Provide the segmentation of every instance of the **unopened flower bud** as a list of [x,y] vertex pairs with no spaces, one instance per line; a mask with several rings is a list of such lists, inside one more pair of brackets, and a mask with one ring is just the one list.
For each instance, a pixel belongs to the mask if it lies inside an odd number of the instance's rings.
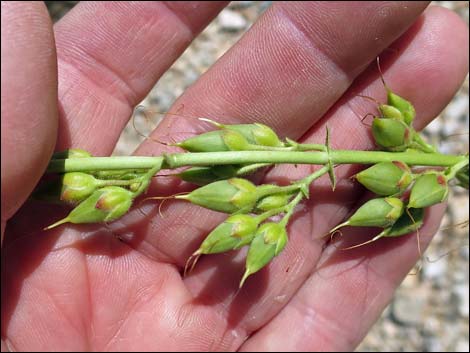
[[404,191],[412,181],[412,176],[410,168],[405,164],[401,162],[381,162],[362,171],[355,176],[358,181],[369,190],[381,196],[389,196],[398,194]]
[[426,173],[418,177],[411,189],[408,205],[409,208],[422,208],[443,202],[446,198],[449,190],[447,180],[442,174],[434,173]]
[[288,240],[286,228],[278,223],[268,222],[260,226],[251,244],[247,255],[246,264],[246,270],[240,283],[240,287],[242,287],[246,279],[251,275],[257,272],[265,266],[276,256],[283,250]]
[[181,195],[175,196],[175,198],[187,200],[194,204],[217,211],[228,213],[233,213],[239,211],[250,212],[258,198],[256,186],[248,180],[239,178],[230,178],[232,179],[218,181],[208,184],[197,189],[186,195]]

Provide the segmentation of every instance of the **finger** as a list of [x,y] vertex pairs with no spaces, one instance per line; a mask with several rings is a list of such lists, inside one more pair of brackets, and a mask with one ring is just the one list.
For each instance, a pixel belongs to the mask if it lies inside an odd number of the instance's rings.
[[[419,257],[416,237],[409,236],[401,239],[382,240],[366,247],[344,252],[327,252],[322,256],[315,272],[281,312],[241,348],[245,350],[277,348],[287,350],[297,349],[308,350],[350,350],[358,344],[390,299],[397,286]],[[413,102],[418,111],[417,126],[422,127],[434,116],[438,114],[458,88],[468,69],[468,29],[455,14],[433,7],[411,33],[415,32],[410,44],[405,35],[403,44],[408,44],[405,51],[385,74],[388,84]],[[361,149],[372,146],[369,137],[357,132],[361,128],[354,125],[354,114],[350,111],[351,105],[346,104],[343,112],[328,117],[328,124],[336,127],[339,132],[340,119],[353,123],[348,132],[349,136],[354,136],[354,142],[347,143],[346,135],[340,136],[341,141]],[[321,222],[319,217],[311,216],[315,223],[314,237],[325,233],[340,221],[345,212],[340,205],[317,206],[316,214],[329,215],[328,222]],[[424,249],[439,225],[443,210],[442,206],[435,208],[428,214],[426,223],[420,231],[421,245]],[[286,342],[277,338],[288,328],[295,333],[293,340]],[[354,238],[355,245],[362,242],[357,231],[343,234]],[[373,84],[365,90],[376,97]],[[435,82],[439,82],[439,93],[433,94]],[[366,237],[370,239],[371,233],[367,231]],[[426,51],[426,57],[421,56]],[[287,280],[281,277],[280,281]]]
[[[378,7],[369,3],[363,3],[356,5],[362,9],[346,29],[342,22],[349,16],[350,7],[344,3],[302,3],[293,8],[282,3],[276,3],[260,19],[233,49],[228,53],[175,103],[175,110],[184,105],[184,114],[214,117],[218,120],[229,121],[228,117],[242,121],[257,121],[267,123],[292,138],[296,138],[307,131],[334,103],[343,93],[359,72],[408,27],[423,8],[423,3],[413,4],[405,9],[393,3],[382,4]],[[136,212],[123,222],[134,225],[133,230],[140,233],[138,237],[129,236],[133,246],[151,249],[149,255],[157,248],[165,258],[182,265],[208,231],[223,218],[198,207],[188,207],[184,202],[167,202],[164,207],[164,219],[159,218],[157,207],[144,209],[149,215],[145,220]],[[170,117],[167,122],[163,121],[154,133],[156,138],[192,129],[190,124],[181,119],[175,120]],[[154,142],[143,143],[137,154],[159,153]],[[354,43],[345,47],[323,44],[336,42],[342,34],[345,41],[353,41],[364,50],[355,50]],[[166,184],[162,181],[155,191],[168,193],[182,191],[170,183]],[[328,31],[321,32],[323,37],[316,31],[304,29],[320,27],[325,20]],[[146,232],[139,232],[140,224],[150,223]],[[294,16],[302,10],[309,15],[298,19]],[[364,24],[374,23],[374,27],[364,31]],[[383,11],[392,14],[384,19]],[[145,236],[160,233],[160,237]],[[336,13],[332,19],[328,13]],[[380,37],[380,41],[375,40],[376,35]],[[351,32],[359,34],[352,37]]]
[[58,148],[62,149],[72,145],[87,149],[97,154],[110,154],[135,105],[143,98],[159,78],[179,56],[194,38],[212,19],[225,6],[226,2],[109,2],[81,2],[55,26],[59,67],[59,96],[61,107],[61,121]]
[[2,241],[5,223],[18,209],[24,202],[45,170],[55,144],[57,127],[57,76],[55,48],[51,22],[44,4],[36,2],[19,3],[13,2],[2,2],[1,20],[2,25],[1,64],[1,114],[2,118],[1,141],[1,201]]
[[[346,90],[354,79],[379,53],[408,28],[416,17],[427,6],[425,2],[410,3],[406,8],[393,2],[367,3],[356,3],[355,16],[351,19],[351,4],[310,2],[286,3],[279,2],[274,4],[243,38],[174,104],[175,110],[189,116],[210,117],[222,122],[256,121],[268,124],[285,136],[297,138],[316,122]],[[153,136],[170,136],[179,131],[190,131],[194,122],[180,122],[170,117],[171,125],[162,123]],[[152,154],[157,150],[155,143],[149,142],[139,148],[138,153]]]

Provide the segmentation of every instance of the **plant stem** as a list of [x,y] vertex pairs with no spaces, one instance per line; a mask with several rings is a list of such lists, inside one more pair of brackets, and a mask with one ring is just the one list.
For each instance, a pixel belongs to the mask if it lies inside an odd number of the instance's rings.
[[134,169],[172,169],[185,166],[197,166],[254,163],[266,163],[279,164],[283,163],[294,164],[327,164],[330,158],[333,164],[372,164],[387,161],[400,161],[410,165],[450,167],[469,158],[466,156],[447,155],[436,153],[402,152],[365,151],[347,150],[333,150],[329,152],[265,151],[238,151],[195,153],[182,153],[166,155],[159,157],[144,157],[140,156],[120,157],[104,157],[57,159],[51,161],[46,172],[61,172]]

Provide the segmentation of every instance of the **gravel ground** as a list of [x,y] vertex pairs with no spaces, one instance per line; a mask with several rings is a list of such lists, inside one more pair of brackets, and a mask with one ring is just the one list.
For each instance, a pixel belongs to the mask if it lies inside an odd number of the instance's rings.
[[[426,252],[421,271],[415,275],[409,275],[398,289],[392,302],[356,351],[469,351],[469,264],[468,225],[464,227],[452,226],[468,220],[468,193],[455,189],[451,195],[447,214],[437,235]],[[228,49],[234,44],[268,6],[271,2],[236,1],[221,13],[190,46],[180,58],[162,78],[142,103],[151,110],[167,111],[175,99],[204,72]],[[432,124],[427,127],[425,134],[430,140],[439,144],[441,151],[448,153],[468,151],[469,111],[468,95],[469,91],[468,76],[462,87],[448,106]],[[130,124],[123,133],[114,153],[118,155],[131,153],[141,140]],[[450,1],[438,1],[433,3],[453,9],[468,23],[469,15],[468,2]],[[62,15],[74,2],[53,2],[48,2],[48,6],[56,18]],[[149,130],[148,126],[141,120],[137,119],[139,130]],[[448,137],[463,132],[467,134]]]

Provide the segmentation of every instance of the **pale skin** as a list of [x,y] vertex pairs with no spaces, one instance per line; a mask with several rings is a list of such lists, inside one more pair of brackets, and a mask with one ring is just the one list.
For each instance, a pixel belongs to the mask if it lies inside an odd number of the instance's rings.
[[[148,201],[143,207],[148,217],[135,210],[111,225],[63,226],[45,233],[41,229],[66,214],[64,209],[25,201],[43,173],[53,151],[76,146],[102,156],[110,154],[133,109],[199,31],[224,7],[224,3],[200,3],[189,9],[187,3],[165,5],[157,3],[81,3],[53,28],[43,3],[2,3],[2,10],[2,350],[352,350],[360,343],[419,257],[415,236],[383,240],[345,252],[325,245],[324,233],[343,220],[360,198],[364,190],[347,178],[359,169],[347,166],[337,168],[338,186],[333,194],[325,177],[312,190],[312,200],[291,219],[288,247],[265,269],[249,278],[241,291],[237,292],[239,280],[243,272],[243,252],[203,257],[189,277],[182,278],[181,271],[189,255],[195,251],[206,234],[225,216],[180,202],[170,202],[162,208],[164,218],[159,217],[156,204]],[[387,84],[415,105],[417,112],[416,128],[423,128],[446,106],[468,72],[468,27],[453,13],[436,7],[425,10],[427,2],[363,4],[321,3],[275,4],[225,56],[178,99],[172,110],[192,116],[204,116],[226,122],[254,121],[268,124],[283,136],[313,143],[323,142],[325,123],[331,128],[333,148],[350,149],[373,149],[371,137],[358,117],[374,110],[372,103],[356,96],[362,93],[383,101],[385,93],[373,62],[384,50],[383,67]],[[305,176],[310,167],[281,166],[269,172],[264,180],[284,182]],[[444,204],[431,209],[419,236],[423,249],[439,226]],[[163,123],[153,134],[157,138],[197,129],[186,120],[172,120],[172,124]],[[160,178],[148,194],[166,195],[184,190],[176,179]],[[344,230],[342,247],[370,238],[375,232]],[[135,153],[143,155],[159,154],[166,149],[148,140]]]

